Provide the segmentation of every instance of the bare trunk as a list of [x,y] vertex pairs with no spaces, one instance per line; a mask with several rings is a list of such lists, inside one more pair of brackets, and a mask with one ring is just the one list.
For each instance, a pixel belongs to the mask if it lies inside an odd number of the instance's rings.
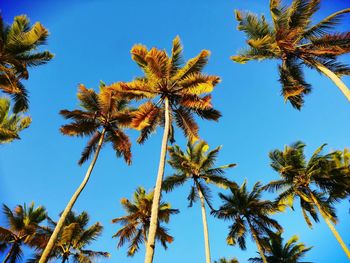
[[326,223],[341,246],[346,255],[347,255],[348,259],[350,259],[350,252],[346,245],[342,239],[340,235],[335,228],[333,224],[329,218],[323,211],[320,204],[311,191],[310,190],[310,194],[311,198],[317,207]]
[[255,230],[249,221],[248,219],[248,225],[249,223],[250,230],[255,241],[259,252],[263,262],[266,263],[268,263],[263,250],[262,248],[259,240]]
[[47,245],[44,250],[42,255],[39,261],[39,263],[46,263],[49,259],[49,257],[57,239],[59,234],[64,226],[65,221],[67,216],[71,210],[78,198],[81,193],[84,189],[89,180],[90,176],[98,157],[103,141],[105,133],[105,129],[104,129],[101,134],[100,140],[99,140],[97,148],[92,161],[87,171],[83,181],[78,188],[70,200],[62,214],[49,240]]
[[206,215],[205,202],[202,191],[201,190],[198,186],[197,188],[198,192],[201,203],[202,216],[203,226],[204,237],[205,243],[205,247],[206,263],[211,263],[210,248],[209,237],[208,228],[207,219]]
[[157,233],[158,217],[159,205],[161,196],[162,184],[164,172],[165,163],[166,159],[167,148],[169,133],[170,125],[169,106],[169,102],[167,97],[164,101],[165,103],[165,121],[163,137],[162,141],[160,159],[159,163],[157,179],[155,187],[150,221],[150,226],[147,240],[148,240],[146,247],[145,263],[152,263],[153,261],[155,245],[156,231]]
[[350,91],[341,79],[333,72],[324,66],[320,64],[317,64],[316,67],[325,75],[332,80],[335,84],[349,101],[350,101]]

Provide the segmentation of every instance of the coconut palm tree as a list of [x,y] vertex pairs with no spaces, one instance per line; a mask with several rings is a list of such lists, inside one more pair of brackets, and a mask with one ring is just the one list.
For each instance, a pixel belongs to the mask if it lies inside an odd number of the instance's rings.
[[27,116],[23,116],[21,113],[17,113],[11,114],[10,111],[10,100],[7,98],[2,97],[4,98],[0,98],[0,144],[9,143],[16,139],[20,139],[19,134],[19,132],[23,130],[24,129],[28,128],[31,122],[31,118]]
[[214,263],[239,263],[239,261],[235,258],[234,258],[230,260],[229,260],[225,258],[220,258],[219,261],[214,261]]
[[78,94],[79,101],[83,110],[63,110],[59,113],[67,119],[71,119],[72,123],[61,126],[61,131],[64,135],[75,136],[91,136],[86,147],[83,151],[80,159],[78,163],[81,165],[93,155],[93,159],[89,166],[85,176],[82,182],[72,197],[64,210],[44,251],[39,263],[47,262],[59,233],[62,229],[67,216],[71,210],[79,196],[84,189],[89,179],[100,152],[102,146],[110,141],[117,156],[123,156],[128,165],[131,163],[131,144],[127,135],[124,133],[122,128],[128,126],[130,122],[130,112],[127,106],[127,101],[123,99],[118,98],[114,95],[112,90],[105,88],[103,82],[100,87],[100,93],[97,93],[93,90],[81,85]]
[[[305,144],[300,141],[285,147],[282,151],[277,149],[270,152],[271,166],[281,177],[281,179],[272,181],[266,186],[267,190],[280,192],[277,200],[292,207],[296,198],[299,198],[302,212],[305,220],[310,228],[312,225],[309,215],[318,223],[318,218],[317,211],[319,212],[333,233],[348,257],[350,258],[350,252],[343,241],[333,224],[337,224],[337,219],[333,202],[340,196],[344,197],[348,195],[349,189],[349,167],[338,161],[343,152],[337,151],[326,154],[321,153],[326,144],[323,145],[316,150],[308,161],[304,154]],[[332,194],[335,193],[335,198]]]
[[28,109],[28,92],[20,81],[29,77],[28,68],[45,64],[53,58],[53,55],[47,51],[38,51],[38,47],[46,43],[47,38],[49,34],[47,29],[43,25],[37,22],[31,27],[28,17],[24,15],[16,16],[12,24],[10,25],[6,25],[0,13],[0,89],[4,92],[11,95],[15,103],[14,106],[14,112],[24,111]]
[[201,95],[211,93],[220,80],[217,76],[203,74],[202,71],[208,61],[209,51],[205,50],[201,51],[200,54],[183,65],[182,60],[182,46],[180,42],[180,38],[176,37],[173,42],[171,56],[167,55],[166,51],[153,48],[149,50],[144,45],[136,45],[131,49],[132,58],[144,72],[144,76],[140,77],[129,83],[116,83],[110,87],[120,93],[125,97],[132,99],[148,99],[145,103],[140,106],[133,119],[132,126],[142,132],[137,142],[143,143],[158,126],[163,126],[164,130],[157,178],[155,186],[153,207],[145,259],[145,263],[153,262],[154,248],[158,218],[158,208],[161,197],[161,187],[162,185],[168,140],[174,142],[174,134],[173,119],[178,127],[183,130],[185,136],[191,140],[198,140],[198,132],[199,128],[194,118],[194,114],[206,120],[218,120],[221,114],[214,109],[211,103],[211,95]]
[[212,211],[213,215],[220,219],[233,221],[233,224],[229,228],[229,233],[227,237],[227,243],[230,245],[234,245],[238,243],[239,247],[244,250],[246,249],[246,236],[249,231],[256,244],[259,252],[264,263],[267,263],[267,259],[265,258],[263,244],[263,236],[269,234],[274,229],[282,232],[282,228],[278,222],[271,218],[271,214],[279,212],[281,208],[278,203],[267,200],[262,200],[261,196],[264,189],[259,182],[255,184],[251,192],[248,191],[246,185],[246,181],[239,187],[229,187],[231,193],[227,195],[220,193],[219,196],[223,203],[221,207],[216,211]]
[[[305,254],[313,248],[311,247],[306,247],[304,243],[300,242],[298,243],[299,239],[296,235],[292,237],[284,244],[283,239],[280,233],[274,233],[265,238],[265,243],[264,247],[266,251],[265,256],[268,263],[313,263],[311,262],[301,261]],[[248,262],[257,263],[262,263],[262,260],[259,256],[254,258],[250,258]]]
[[23,255],[22,248],[23,245],[27,245],[33,247],[41,246],[42,238],[42,231],[40,224],[46,219],[47,215],[45,208],[41,206],[37,207],[34,206],[34,203],[32,203],[28,208],[25,203],[24,206],[20,205],[16,206],[14,210],[12,210],[4,204],[3,207],[3,212],[6,218],[7,227],[0,227],[0,238],[1,250],[5,251],[8,250],[8,251],[3,261],[4,263],[9,262],[14,263],[19,262]]
[[[60,259],[62,263],[67,262],[71,259],[75,262],[88,263],[95,262],[94,260],[99,257],[107,258],[111,256],[108,252],[96,251],[86,249],[86,247],[98,238],[102,234],[103,226],[98,222],[89,227],[88,228],[89,216],[86,212],[83,212],[79,215],[71,211],[70,211],[66,219],[63,229],[60,233],[54,248],[50,256],[50,260],[56,260]],[[46,232],[52,232],[57,223],[48,218],[49,226]],[[37,253],[35,258],[32,259],[26,262],[31,263],[37,262],[40,257],[40,253]]]
[[[128,256],[132,256],[139,250],[140,244],[144,243],[147,244],[147,237],[150,225],[150,220],[153,197],[153,192],[147,193],[143,187],[138,187],[135,192],[133,198],[131,201],[125,198],[120,201],[127,215],[112,220],[113,223],[119,223],[123,225],[123,227],[117,231],[113,238],[117,238],[119,239],[117,247],[120,248],[127,242],[129,243],[129,248],[127,254]],[[167,243],[171,243],[173,241],[173,237],[168,234],[168,230],[159,223],[168,223],[171,215],[179,213],[178,209],[172,209],[169,203],[161,202],[159,208],[159,218],[156,236],[157,240],[161,242],[162,246],[166,249],[167,247]]]
[[312,86],[305,81],[302,69],[305,66],[315,69],[332,80],[337,87],[341,90],[348,100],[350,100],[350,91],[340,79],[341,75],[350,75],[350,67],[338,61],[338,57],[342,55],[350,52],[350,33],[342,33],[334,32],[335,25],[338,25],[344,14],[350,12],[350,8],[342,10],[330,15],[318,23],[313,25],[311,18],[316,13],[319,8],[321,0],[293,0],[291,5],[287,7],[281,5],[281,0],[270,0],[270,7],[273,23],[272,25],[267,22],[264,16],[259,17],[255,14],[236,11],[236,19],[239,23],[238,30],[242,31],[246,34],[248,47],[235,56],[230,57],[236,62],[245,63],[250,60],[278,59],[282,62],[279,66],[280,81],[282,85],[282,92],[284,99],[289,101],[293,107],[300,109],[304,102],[304,96],[310,93]]
[[217,156],[222,146],[220,146],[213,150],[208,152],[209,148],[208,144],[204,141],[200,141],[197,143],[188,142],[187,147],[187,151],[184,153],[177,145],[168,148],[170,159],[168,162],[175,171],[176,173],[166,178],[163,183],[163,190],[168,192],[179,186],[183,185],[186,181],[191,181],[192,184],[190,192],[187,198],[189,202],[189,207],[192,207],[193,203],[199,199],[201,204],[205,246],[206,262],[211,263],[209,237],[205,203],[213,210],[210,199],[210,189],[205,184],[212,183],[220,187],[226,187],[231,184],[224,176],[225,169],[236,166],[235,164],[231,164],[215,167]]

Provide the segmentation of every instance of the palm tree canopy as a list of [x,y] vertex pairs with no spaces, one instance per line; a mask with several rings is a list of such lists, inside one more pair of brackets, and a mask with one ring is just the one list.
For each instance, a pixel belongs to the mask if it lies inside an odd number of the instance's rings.
[[171,159],[168,162],[175,171],[175,174],[166,178],[163,182],[163,188],[167,193],[176,187],[182,185],[189,180],[193,180],[193,184],[188,198],[190,207],[193,203],[198,200],[198,189],[200,189],[208,205],[211,206],[210,197],[210,190],[206,185],[206,183],[212,183],[220,187],[226,188],[233,184],[224,175],[226,169],[236,166],[234,164],[230,164],[216,167],[215,165],[221,146],[218,147],[208,152],[209,148],[208,144],[204,141],[200,141],[196,143],[187,142],[187,151],[183,152],[179,146],[168,147],[168,151]]
[[113,148],[116,153],[117,157],[122,156],[128,164],[131,164],[131,143],[128,136],[123,132],[123,128],[128,127],[131,121],[131,115],[127,100],[114,96],[113,90],[109,89],[102,82],[100,88],[100,92],[98,93],[91,89],[87,89],[84,85],[80,85],[77,96],[80,102],[81,110],[61,110],[60,113],[64,118],[72,120],[71,124],[63,125],[60,130],[64,135],[75,136],[89,136],[90,138],[83,152],[79,161],[79,165],[81,165],[90,158],[91,155],[96,151],[98,143],[102,135],[102,130],[106,130],[106,134],[104,138],[104,143],[109,142],[112,144]]
[[43,206],[35,207],[33,202],[28,208],[26,204],[17,206],[12,210],[7,206],[3,204],[3,212],[5,216],[7,227],[0,227],[0,239],[1,249],[4,250],[10,249],[11,253],[9,258],[10,262],[15,262],[22,258],[23,253],[21,247],[23,243],[31,247],[40,247],[42,241],[42,230],[40,225],[47,217],[47,212]]
[[[124,198],[120,201],[127,215],[112,220],[112,223],[120,223],[123,227],[117,231],[113,238],[117,238],[119,239],[117,247],[122,247],[125,243],[129,242],[128,256],[133,256],[139,249],[140,244],[146,243],[150,222],[151,211],[153,199],[153,192],[147,193],[143,187],[138,187],[134,194],[133,200],[129,200]],[[169,223],[170,217],[172,215],[180,212],[176,209],[172,209],[169,203],[161,202],[159,208],[158,226],[156,236],[157,240],[161,242],[162,246],[166,249],[167,247],[167,243],[173,243],[173,237],[168,234],[168,229],[162,226],[161,223]]]
[[23,116],[21,113],[17,113],[11,114],[10,111],[11,109],[10,104],[10,100],[7,98],[0,98],[0,144],[9,143],[16,139],[20,139],[19,134],[19,132],[23,130],[24,129],[28,128],[31,122],[31,118],[27,116]]
[[12,24],[10,25],[6,25],[0,13],[0,88],[6,93],[11,95],[15,102],[14,107],[14,112],[24,111],[28,109],[28,98],[27,92],[21,81],[23,79],[28,79],[29,75],[28,71],[28,67],[38,66],[46,63],[53,58],[53,54],[47,51],[38,51],[38,47],[46,43],[49,32],[43,25],[38,22],[31,26],[28,17],[24,15],[16,16]]
[[[312,249],[312,247],[306,247],[304,243],[300,242],[298,236],[294,236],[289,239],[286,243],[283,243],[283,239],[280,233],[275,234],[274,232],[270,237],[266,237],[264,241],[264,247],[266,251],[265,255],[268,263],[313,263],[311,262],[300,261],[305,257],[306,253]],[[248,262],[255,263],[262,263],[262,260],[259,256],[254,258],[250,258]]]
[[231,260],[224,258],[220,258],[219,261],[214,261],[214,263],[239,263],[239,261],[235,258],[231,259]]
[[[77,214],[71,211],[66,218],[65,225],[58,239],[50,258],[61,259],[65,258],[67,259],[72,258],[74,262],[82,262],[87,263],[94,262],[94,258],[102,257],[106,258],[111,256],[108,252],[96,251],[86,249],[86,247],[90,245],[94,241],[101,235],[103,230],[103,226],[98,222],[88,227],[89,221],[90,220],[89,215],[85,212],[80,213],[82,214]],[[48,235],[50,235],[55,227],[56,223],[50,219],[48,219],[49,225],[49,231]],[[40,253],[38,253],[37,258],[40,258]],[[34,258],[31,262],[37,262]]]
[[[198,132],[199,128],[195,120],[193,115],[197,115],[203,119],[212,120],[218,120],[221,115],[217,110],[213,109],[210,94],[221,79],[217,76],[205,74],[201,72],[207,63],[210,52],[206,50],[202,50],[199,55],[183,64],[182,53],[183,49],[179,37],[175,37],[170,57],[165,50],[154,48],[148,50],[144,45],[135,45],[131,50],[132,58],[144,72],[144,76],[137,78],[131,82],[127,83],[116,83],[111,85],[112,89],[119,92],[122,96],[137,100],[146,99],[147,101],[141,105],[135,113],[132,123],[133,127],[141,131],[138,142],[143,143],[148,137],[160,125],[164,126],[164,112],[165,98],[169,101],[171,120],[175,120],[175,124],[184,132],[185,136],[191,140],[196,140],[198,137]],[[173,125],[170,129],[170,140],[174,142]]]
[[350,172],[349,169],[349,156],[347,151],[336,151],[326,154],[322,154],[322,150],[326,145],[322,145],[316,150],[307,162],[304,152],[305,144],[299,141],[289,146],[286,146],[283,151],[277,149],[269,153],[271,161],[271,166],[282,178],[271,182],[265,187],[271,191],[280,191],[278,201],[293,207],[293,204],[296,197],[300,197],[300,204],[306,221],[311,228],[312,224],[307,214],[310,214],[313,219],[318,223],[318,218],[314,202],[309,198],[312,193],[322,206],[325,214],[329,216],[336,223],[336,216],[334,208],[332,204],[333,202],[346,197],[349,193]]
[[285,99],[289,101],[295,108],[300,109],[304,102],[304,96],[311,92],[311,85],[305,81],[302,69],[303,65],[317,69],[317,65],[322,65],[330,70],[339,76],[350,74],[350,66],[337,61],[337,57],[350,52],[350,33],[333,33],[335,26],[339,24],[344,14],[350,12],[350,8],[335,13],[327,17],[318,23],[313,25],[311,19],[320,7],[320,0],[293,0],[290,6],[286,7],[281,4],[281,0],[270,0],[270,9],[273,21],[272,25],[268,23],[264,16],[259,17],[253,13],[236,11],[236,19],[239,23],[238,30],[242,31],[246,34],[248,47],[235,56],[230,57],[235,61],[241,63],[245,63],[250,60],[279,59],[283,62],[279,67],[280,81],[282,85],[282,93]]
[[227,195],[220,193],[219,196],[223,203],[217,211],[212,211],[213,215],[220,219],[233,221],[233,224],[229,226],[229,233],[227,237],[227,243],[230,245],[235,245],[238,243],[239,247],[244,250],[246,249],[246,236],[249,231],[254,231],[257,238],[261,241],[262,237],[274,229],[282,232],[282,228],[278,222],[270,217],[271,215],[280,211],[281,207],[275,202],[267,200],[262,200],[261,196],[264,189],[259,181],[255,185],[250,193],[247,188],[245,181],[240,187],[230,187],[230,194]]

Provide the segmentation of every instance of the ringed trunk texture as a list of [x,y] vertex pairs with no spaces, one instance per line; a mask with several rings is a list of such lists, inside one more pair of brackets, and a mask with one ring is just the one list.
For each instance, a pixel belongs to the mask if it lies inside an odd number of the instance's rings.
[[166,158],[167,148],[169,133],[170,124],[169,107],[169,102],[167,97],[164,101],[165,103],[165,121],[163,137],[162,141],[160,158],[158,170],[157,179],[154,191],[154,196],[153,198],[151,214],[149,231],[147,241],[145,259],[144,263],[152,263],[153,261],[155,245],[155,241],[158,223],[158,216],[159,206],[161,195],[163,177]]
[[206,263],[211,263],[210,247],[209,238],[208,226],[207,221],[205,205],[205,202],[203,194],[199,187],[197,187],[198,192],[201,203],[202,218],[203,224],[203,228],[205,244],[205,251],[206,259]]
[[47,245],[44,250],[42,255],[39,261],[39,263],[46,263],[49,259],[49,257],[57,239],[59,234],[61,231],[64,225],[67,216],[73,207],[79,196],[84,189],[89,180],[90,176],[98,157],[103,141],[105,133],[105,129],[103,129],[103,130],[100,137],[97,148],[92,161],[81,184],[71,198],[65,209],[62,214],[49,240]]
[[259,252],[263,262],[266,263],[268,263],[266,258],[264,254],[264,252],[261,246],[257,235],[255,230],[249,221],[248,219],[248,225],[249,223],[250,230],[255,241]]
[[333,72],[324,66],[319,64],[317,64],[316,67],[325,75],[332,80],[335,84],[340,90],[348,100],[350,103],[350,91],[341,79]]
[[350,259],[350,252],[348,248],[342,239],[340,235],[335,228],[333,224],[329,218],[323,211],[318,201],[312,193],[310,193],[311,197],[311,198],[317,207],[326,223],[328,227],[329,227],[336,239],[339,243],[346,255],[347,255],[348,259]]

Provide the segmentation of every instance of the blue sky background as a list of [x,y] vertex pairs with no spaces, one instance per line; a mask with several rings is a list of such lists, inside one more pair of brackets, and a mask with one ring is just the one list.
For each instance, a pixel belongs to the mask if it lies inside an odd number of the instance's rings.
[[[268,0],[211,1],[207,0],[178,1],[156,0],[152,1],[72,0],[49,1],[1,0],[0,5],[5,21],[10,23],[15,15],[27,13],[32,22],[41,21],[51,32],[47,48],[57,56],[47,65],[33,70],[29,80],[24,83],[30,92],[32,126],[21,134],[22,140],[0,147],[0,202],[12,207],[18,204],[34,201],[45,206],[55,220],[83,178],[88,164],[78,167],[77,162],[87,139],[64,137],[59,132],[60,125],[67,123],[57,114],[62,108],[73,109],[77,107],[76,91],[78,83],[97,88],[100,80],[110,83],[118,81],[128,81],[142,73],[130,57],[130,48],[137,43],[170,49],[172,39],[179,34],[185,47],[185,59],[193,57],[203,49],[210,49],[212,54],[205,72],[222,76],[222,81],[214,92],[214,105],[224,114],[219,123],[200,121],[200,135],[213,147],[224,145],[217,164],[238,163],[237,167],[227,173],[230,178],[240,183],[247,179],[250,187],[258,180],[266,183],[278,176],[269,166],[268,152],[300,139],[308,145],[306,151],[309,156],[320,144],[329,143],[327,150],[349,148],[350,105],[330,80],[310,70],[306,70],[306,77],[315,90],[306,98],[305,108],[300,112],[283,102],[278,81],[276,61],[253,62],[243,65],[233,63],[229,58],[245,45],[244,34],[235,29],[236,25],[233,14],[234,9],[248,10],[269,15]],[[141,185],[150,190],[154,185],[159,157],[162,131],[160,128],[143,146],[133,144],[133,164],[130,168],[120,159],[116,159],[110,146],[104,148],[87,187],[73,209],[79,212],[86,210],[91,216],[91,222],[100,221],[105,227],[103,235],[91,248],[111,252],[110,262],[143,262],[144,250],[132,258],[126,258],[126,249],[116,250],[116,241],[111,238],[119,226],[111,224],[111,219],[125,214],[120,205],[121,197],[130,198],[136,187]],[[181,210],[180,214],[173,217],[169,226],[170,232],[176,238],[166,251],[157,246],[155,262],[204,262],[204,248],[200,207],[187,208],[187,195],[189,190],[188,185],[170,194],[164,195],[164,199]],[[296,233],[307,245],[314,247],[305,260],[321,263],[338,263],[347,262],[346,256],[323,221],[310,230],[303,220],[300,209],[276,216],[285,228],[284,238],[288,239]],[[223,257],[236,257],[243,263],[250,257],[255,256],[256,247],[254,243],[248,243],[246,252],[226,245],[227,223],[209,217],[209,227],[213,260]],[[336,226],[346,243],[350,245],[348,202],[337,205],[340,223]],[[324,0],[315,20],[319,20],[331,13],[350,6],[350,0]],[[185,146],[185,140],[178,130],[176,136],[178,145]],[[340,29],[344,32],[350,25],[348,15]],[[128,131],[134,142],[138,134],[134,131]],[[344,81],[350,86],[350,78],[345,76]],[[214,203],[217,207],[219,203],[215,193]],[[165,175],[171,174],[171,170],[167,167]],[[4,224],[4,218],[0,215],[0,224]],[[349,56],[342,59],[350,63]]]

